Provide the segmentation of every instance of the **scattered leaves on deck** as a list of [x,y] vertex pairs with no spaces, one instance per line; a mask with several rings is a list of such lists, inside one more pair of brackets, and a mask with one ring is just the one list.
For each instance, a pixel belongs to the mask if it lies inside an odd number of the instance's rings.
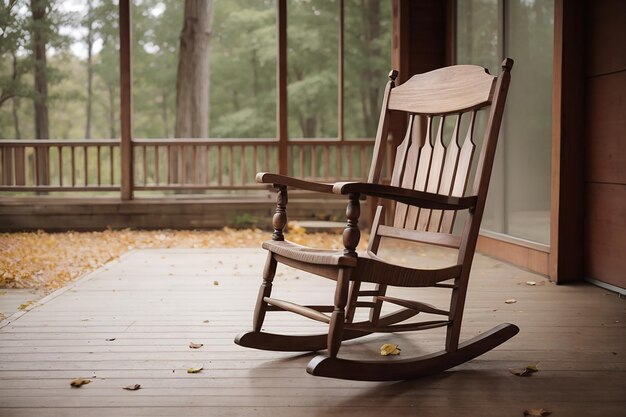
[[202,347],[203,345],[202,343],[198,343],[190,342],[189,347],[190,348],[194,349],[198,349]]
[[202,367],[198,367],[200,368],[189,368],[187,369],[187,373],[193,374],[201,372],[204,368]]
[[537,285],[536,281],[526,281],[526,285],[532,286],[536,286]]
[[394,344],[383,344],[380,348],[380,355],[384,356],[393,355],[399,355],[401,350],[398,345]]
[[78,378],[71,381],[70,385],[73,387],[78,388],[82,387],[82,386],[90,383],[92,381],[88,379]]
[[534,373],[539,371],[539,370],[536,364],[531,365],[527,365],[526,367],[522,368],[510,368],[509,371],[513,374],[517,376],[528,376]]
[[135,391],[140,389],[141,387],[141,385],[139,384],[133,384],[131,385],[130,385],[123,387],[124,390]]
[[517,300],[515,299],[508,299],[504,301],[507,304],[512,304],[517,302]]
[[[82,232],[48,233],[42,231],[27,233],[0,233],[0,288],[43,288],[49,291],[53,291],[115,259],[130,249],[141,248],[259,248],[262,242],[270,238],[271,232],[258,229],[249,229],[237,230],[225,228],[221,230],[205,231],[164,230],[154,231],[110,230],[99,232]],[[342,238],[340,234],[321,233],[307,234],[302,228],[294,227],[294,233],[287,233],[287,238],[296,243],[314,247],[342,248]],[[364,233],[361,241],[362,248],[366,245],[368,237]]]
[[543,408],[530,408],[524,411],[524,416],[543,417],[550,415],[552,412],[547,410]]

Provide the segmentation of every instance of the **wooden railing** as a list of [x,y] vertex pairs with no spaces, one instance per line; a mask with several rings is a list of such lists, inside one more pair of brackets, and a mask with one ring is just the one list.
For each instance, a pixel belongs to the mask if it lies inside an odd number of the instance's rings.
[[[254,182],[255,173],[261,171],[280,172],[279,143],[272,139],[134,139],[132,143],[132,191],[151,191],[184,190],[189,191],[254,189],[262,187]],[[111,139],[91,140],[0,140],[0,191],[73,191],[77,192],[120,191],[122,178],[120,141]],[[312,140],[292,140],[288,142],[287,166],[284,172],[297,177],[320,181],[357,180],[366,178],[374,140],[368,139],[340,141],[336,140],[316,139]]]

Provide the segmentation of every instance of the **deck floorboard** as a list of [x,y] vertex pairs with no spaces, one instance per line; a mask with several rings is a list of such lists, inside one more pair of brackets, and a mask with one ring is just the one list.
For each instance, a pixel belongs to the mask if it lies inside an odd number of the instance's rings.
[[[555,286],[541,277],[477,254],[468,295],[462,338],[471,337],[504,321],[517,324],[522,332],[499,348],[443,374],[412,381],[385,383],[331,380],[309,376],[304,370],[313,353],[298,354],[249,350],[233,344],[234,335],[249,328],[265,252],[252,249],[149,249],[132,251],[71,285],[48,296],[27,311],[7,318],[0,329],[0,417],[197,416],[418,416],[522,416],[525,409],[539,407],[552,411],[554,416],[624,416],[626,408],[626,299],[591,285]],[[346,343],[339,355],[376,360],[381,343],[398,343],[402,349],[400,359],[441,349],[444,330],[436,329],[414,334],[373,335]],[[334,282],[282,267],[275,280],[275,297],[316,304],[330,301]],[[283,313],[268,313],[267,330],[302,333],[323,331],[325,326]],[[412,289],[401,292],[419,294],[420,300],[444,307],[448,297],[448,289]],[[512,375],[508,369],[537,363],[540,371],[527,378]],[[93,382],[78,389],[69,387],[71,379],[90,378]],[[139,391],[124,391],[122,386],[141,384]],[[187,368],[203,366],[201,373],[187,374]],[[201,349],[189,349],[189,342],[204,343]],[[535,286],[525,285],[530,280],[537,282]],[[503,303],[508,299],[518,300],[512,304]]]

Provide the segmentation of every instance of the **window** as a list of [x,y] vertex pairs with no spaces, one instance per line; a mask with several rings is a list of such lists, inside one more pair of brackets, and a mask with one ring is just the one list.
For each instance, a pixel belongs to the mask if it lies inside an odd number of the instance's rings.
[[457,62],[475,64],[487,67],[494,74],[498,74],[500,61],[507,55],[515,60],[494,170],[482,227],[488,231],[549,245],[550,217],[551,120],[551,108],[554,7],[553,0],[466,0],[457,2]]

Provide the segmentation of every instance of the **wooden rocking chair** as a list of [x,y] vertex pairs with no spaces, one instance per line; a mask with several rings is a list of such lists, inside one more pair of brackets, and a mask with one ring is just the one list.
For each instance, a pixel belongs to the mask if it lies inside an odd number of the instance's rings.
[[[486,197],[513,61],[505,59],[499,77],[491,76],[485,68],[471,65],[451,66],[415,76],[402,85],[395,87],[396,71],[392,71],[385,89],[368,182],[316,183],[268,173],[257,173],[256,182],[272,184],[278,192],[272,239],[261,245],[269,251],[253,319],[253,330],[238,336],[234,342],[242,346],[275,351],[314,351],[326,349],[328,353],[312,359],[306,369],[310,374],[343,379],[380,381],[409,379],[440,372],[470,360],[498,346],[518,333],[519,329],[513,324],[502,324],[460,344],[459,339],[468,282]],[[286,209],[288,188],[347,195],[347,226],[343,234],[344,251],[311,249],[284,240],[283,230],[287,222]],[[413,359],[385,361],[362,361],[339,358],[338,352],[343,341],[378,332],[398,332],[431,329],[437,327],[447,327],[445,347],[442,351]],[[270,297],[278,262],[337,282],[333,301],[329,306],[304,306]],[[456,265],[440,269],[417,269],[394,264],[377,256],[382,237],[420,242],[459,249]],[[281,335],[261,331],[267,311],[289,311],[330,325],[327,333],[316,335]],[[391,225],[384,225],[384,206],[378,206],[373,223],[367,252],[357,254],[356,249],[360,239],[358,225],[361,196],[374,196],[395,202],[395,216]],[[380,182],[388,131],[390,111],[405,112],[408,116],[408,128],[404,139],[397,149],[390,186]],[[449,311],[425,303],[386,296],[387,287],[436,287],[451,290]],[[474,133],[477,110],[489,107],[487,121],[479,153],[475,151]],[[443,316],[442,320],[401,323],[421,312]],[[446,147],[444,121],[451,117],[455,125],[451,139]],[[466,210],[461,233],[455,234],[453,228],[457,212]],[[354,322],[355,309],[370,309],[369,320]],[[402,307],[391,314],[381,315],[381,305],[386,302]],[[467,186],[472,170],[474,153],[479,155],[471,188]],[[375,290],[361,290],[361,283],[375,283]],[[464,140],[460,140],[463,120],[469,126]],[[420,128],[419,117],[425,120],[425,138]],[[367,297],[372,301],[362,301],[359,297]],[[434,122],[440,119],[437,130]]]

